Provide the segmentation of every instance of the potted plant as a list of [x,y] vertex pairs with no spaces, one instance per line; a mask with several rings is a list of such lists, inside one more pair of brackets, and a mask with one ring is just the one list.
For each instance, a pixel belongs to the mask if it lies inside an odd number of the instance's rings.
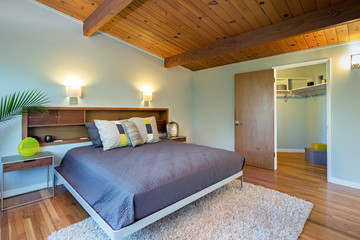
[[[35,112],[47,112],[47,109],[42,105],[48,104],[49,100],[45,93],[41,91],[36,90],[28,90],[22,91],[1,97],[0,106],[0,124],[8,121],[24,113]],[[29,156],[35,154],[39,148],[39,144],[37,140],[32,138],[25,138],[19,145],[18,150],[21,155],[25,156]],[[20,145],[24,142],[24,147]]]
[[44,92],[35,89],[33,90],[28,90],[22,91],[1,97],[0,108],[0,123],[6,122],[24,113],[35,112],[48,112],[44,106],[44,105],[50,102],[49,99]]

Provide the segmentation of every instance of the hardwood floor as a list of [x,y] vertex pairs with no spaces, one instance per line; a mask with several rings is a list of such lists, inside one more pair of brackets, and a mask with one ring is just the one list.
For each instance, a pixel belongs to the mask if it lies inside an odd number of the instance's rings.
[[[290,195],[312,202],[314,207],[299,239],[360,239],[360,190],[344,187],[326,182],[326,167],[307,163],[304,159],[304,154],[294,153],[280,153],[278,156],[278,170],[274,171],[246,166],[244,172],[244,179],[245,181],[271,188]],[[66,189],[62,186],[57,186],[55,199],[49,199],[9,210],[1,213],[1,229],[0,235],[2,240],[13,239],[45,239],[52,232],[60,229],[87,218],[88,215]],[[8,200],[12,204],[35,197],[39,197],[39,192],[36,192]]]
[[246,166],[244,172],[244,179],[245,181],[271,188],[290,195],[312,202],[314,206],[306,223],[302,234],[299,239],[320,239],[324,240],[331,239],[360,239],[360,190],[329,183],[326,182],[326,166],[312,164],[305,161],[303,153],[278,153],[278,171],[273,171]]

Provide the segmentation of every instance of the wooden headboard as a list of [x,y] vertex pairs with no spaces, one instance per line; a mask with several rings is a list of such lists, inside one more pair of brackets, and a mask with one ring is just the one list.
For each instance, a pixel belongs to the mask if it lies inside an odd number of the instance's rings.
[[[168,122],[168,108],[106,108],[84,107],[46,107],[49,112],[45,114],[41,113],[34,113],[24,114],[22,118],[22,138],[37,136],[40,140],[40,145],[43,146],[63,144],[90,141],[89,135],[84,124],[86,122],[92,122],[96,119],[103,120],[117,120],[122,118],[125,119],[133,117],[146,117],[155,116],[159,133],[166,133],[166,125]],[[53,140],[64,140],[60,142],[44,142],[44,136],[49,135],[53,136]]]

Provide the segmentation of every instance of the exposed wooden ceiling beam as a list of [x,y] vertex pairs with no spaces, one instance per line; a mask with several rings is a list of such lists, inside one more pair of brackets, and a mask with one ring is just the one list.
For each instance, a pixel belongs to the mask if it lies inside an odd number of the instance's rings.
[[331,7],[313,12],[300,16],[278,23],[238,35],[230,38],[206,45],[196,49],[185,52],[180,54],[165,58],[164,64],[165,68],[175,67],[176,66],[185,64],[199,60],[205,59],[224,54],[247,48],[268,42],[279,40],[317,30],[355,20],[360,18],[360,0],[353,0],[334,5]]
[[104,25],[112,18],[132,2],[134,0],[104,0],[90,15],[84,22],[83,27],[83,32],[84,36],[89,37],[93,34],[100,28]]

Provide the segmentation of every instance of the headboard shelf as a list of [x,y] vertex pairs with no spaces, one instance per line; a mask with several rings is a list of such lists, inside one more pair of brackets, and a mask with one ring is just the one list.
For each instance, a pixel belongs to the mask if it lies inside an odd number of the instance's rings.
[[84,123],[77,123],[71,124],[73,123],[68,123],[66,124],[43,124],[35,125],[31,125],[27,126],[30,128],[43,127],[61,126],[74,126],[79,125],[77,126],[84,125]]
[[[155,116],[159,133],[166,133],[166,125],[168,121],[168,108],[110,108],[88,107],[46,107],[49,112],[45,114],[41,113],[29,113],[28,115],[24,114],[22,120],[22,138],[37,136],[40,140],[40,145],[43,146],[65,144],[70,143],[90,141],[89,136],[84,124],[86,122],[92,122],[96,119],[103,120],[112,120],[127,119],[133,117],[146,117]],[[53,140],[64,140],[60,142],[44,142],[43,140],[46,135],[50,135],[53,136]],[[80,139],[88,137],[89,139]]]
[[89,139],[82,139],[76,138],[74,139],[67,139],[60,142],[46,142],[40,141],[40,145],[43,146],[50,146],[55,145],[68,144],[72,143],[87,142],[91,140]]

